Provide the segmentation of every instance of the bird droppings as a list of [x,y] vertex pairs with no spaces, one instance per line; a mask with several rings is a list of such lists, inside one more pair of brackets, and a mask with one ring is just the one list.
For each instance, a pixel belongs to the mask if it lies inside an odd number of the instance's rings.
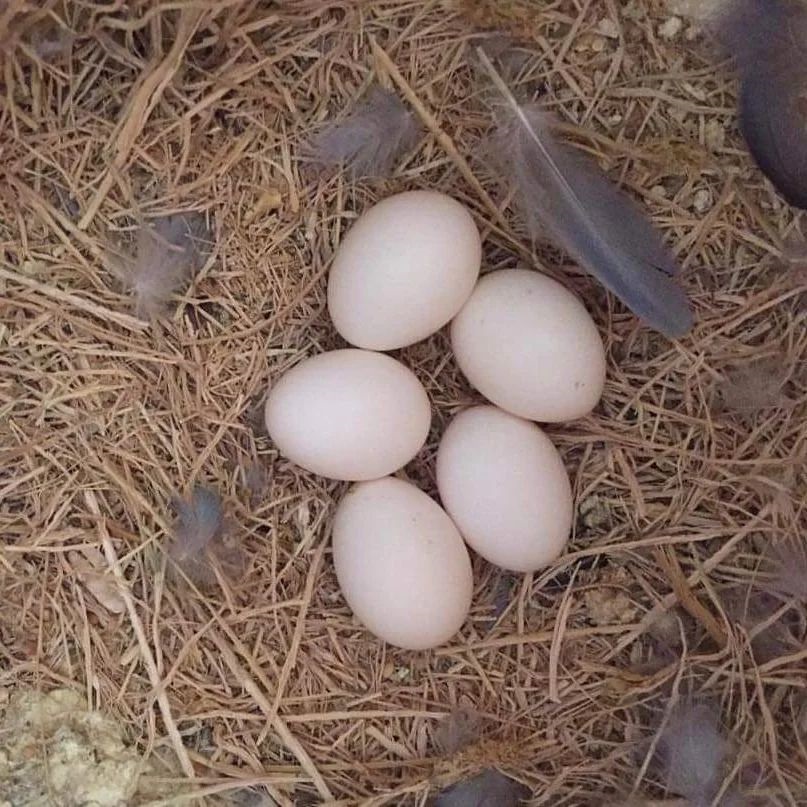
[[48,693],[31,690],[17,690],[10,697],[0,721],[0,807],[42,807],[53,804],[52,795],[59,794],[58,805],[91,805],[95,807],[118,807],[129,804],[137,789],[145,761],[124,741],[122,727],[111,718],[98,711],[89,710],[83,697],[71,689],[58,689]]

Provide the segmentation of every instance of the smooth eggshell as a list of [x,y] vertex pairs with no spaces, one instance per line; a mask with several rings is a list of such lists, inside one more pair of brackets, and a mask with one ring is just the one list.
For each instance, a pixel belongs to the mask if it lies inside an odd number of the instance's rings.
[[436,332],[454,317],[471,294],[480,271],[481,245],[478,229],[466,208],[451,197],[433,191],[412,191],[391,196],[366,211],[351,227],[338,249],[329,274],[328,305],[331,318],[338,332],[351,344],[372,350],[391,350],[417,342]]
[[376,479],[394,472],[411,460],[424,444],[430,428],[431,412],[427,394],[416,376],[399,362],[384,354],[352,349],[344,349],[318,355],[297,365],[284,375],[269,393],[265,409],[267,430],[281,454],[303,468],[328,478],[353,481]]
[[545,422],[561,422],[583,417],[597,405],[604,387],[606,366],[603,344],[593,321],[581,302],[555,280],[533,271],[513,269],[492,272],[481,279],[466,305],[451,324],[451,340],[457,363],[472,385],[489,400],[507,411],[525,418]]
[[416,487],[399,479],[390,477],[356,485],[338,505],[333,524],[333,559],[338,580],[347,603],[364,626],[381,639],[404,649],[419,650],[435,647],[450,639],[462,625],[469,613],[472,591],[472,571],[468,552],[455,525],[439,505]]
[[467,410],[455,417],[448,427],[439,446],[437,458],[437,483],[442,503],[469,545],[484,558],[497,566],[517,572],[534,571],[549,564],[562,553],[570,533],[573,515],[572,493],[569,479],[561,458],[551,441],[537,425],[490,406],[479,406]]

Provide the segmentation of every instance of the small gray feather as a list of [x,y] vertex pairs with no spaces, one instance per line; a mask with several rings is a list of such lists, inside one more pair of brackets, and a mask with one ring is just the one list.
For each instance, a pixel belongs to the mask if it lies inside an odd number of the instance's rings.
[[178,570],[197,585],[208,586],[216,583],[218,578],[217,572],[233,581],[244,574],[246,566],[246,556],[242,548],[227,535],[229,525],[225,520],[223,504],[219,495],[215,491],[196,485],[188,499],[175,498],[173,504],[177,512],[172,539],[169,545],[169,553]]
[[770,551],[767,565],[772,573],[772,579],[764,584],[765,591],[785,597],[791,597],[807,603],[807,540],[801,535],[792,535],[776,546]]
[[520,783],[502,774],[496,770],[487,770],[472,778],[448,788],[440,793],[435,800],[435,807],[516,807],[530,796],[529,789]]
[[310,161],[323,168],[341,167],[354,179],[369,177],[388,177],[402,156],[415,147],[421,134],[421,126],[397,95],[379,86],[373,86],[365,98],[344,119],[327,124],[314,138],[310,146]]
[[185,500],[177,498],[174,503],[178,515],[174,530],[175,542],[172,553],[176,559],[181,560],[204,552],[212,541],[221,535],[223,527],[223,512],[220,498],[215,492],[203,487],[195,487],[189,499]]
[[126,256],[111,263],[111,268],[136,295],[136,311],[139,317],[148,318],[159,316],[164,310],[171,296],[185,287],[204,262],[210,236],[204,215],[194,212],[161,216],[140,227],[137,236],[134,255]]
[[669,792],[687,798],[694,806],[703,807],[711,804],[723,781],[725,764],[729,748],[728,742],[720,731],[717,713],[706,704],[682,704],[675,709],[661,736],[658,748],[666,779]]

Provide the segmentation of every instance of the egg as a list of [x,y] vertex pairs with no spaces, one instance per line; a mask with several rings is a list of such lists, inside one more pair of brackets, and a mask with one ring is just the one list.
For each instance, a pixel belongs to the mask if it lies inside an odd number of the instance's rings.
[[356,484],[340,503],[334,517],[332,537],[333,560],[338,581],[345,599],[358,620],[377,637],[404,649],[421,650],[435,647],[450,639],[459,629],[469,613],[472,591],[472,571],[468,552],[456,527],[442,508],[426,494],[411,484],[396,478],[388,478]]
[[481,255],[480,235],[471,215],[463,205],[445,194],[431,191],[412,191],[391,196],[367,210],[352,226],[340,244],[330,270],[328,286],[328,309],[335,328],[349,343],[362,348],[384,351],[404,347],[430,336],[451,320],[470,296],[480,271]]
[[531,572],[549,564],[563,552],[572,526],[573,506],[570,482],[560,455],[548,437],[535,423],[519,418],[493,406],[478,406],[464,411],[454,418],[446,430],[438,449],[436,475],[441,502],[468,544],[479,554],[494,565],[517,572]]
[[595,325],[582,303],[559,283],[534,271],[514,269],[491,272],[480,280],[467,303],[452,323],[450,337],[457,363],[471,384],[491,402],[518,416],[542,422],[561,422],[583,417],[596,406],[604,389],[606,365],[603,345]]
[[332,479],[354,481],[376,479],[394,472],[411,460],[424,444],[430,428],[431,413],[428,395],[417,377],[399,362],[384,354],[354,349],[344,349],[321,354],[302,362],[283,375],[268,395],[265,407],[265,419],[268,432],[281,454],[304,469]]

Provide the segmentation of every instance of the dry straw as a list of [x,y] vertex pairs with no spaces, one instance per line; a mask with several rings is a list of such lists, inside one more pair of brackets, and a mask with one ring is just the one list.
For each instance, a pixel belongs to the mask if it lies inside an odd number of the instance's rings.
[[[152,759],[145,783],[167,804],[180,792],[233,801],[248,787],[282,804],[422,804],[441,787],[494,768],[531,787],[537,805],[681,804],[649,749],[673,703],[707,696],[716,706],[727,747],[720,792],[751,792],[766,805],[805,803],[807,707],[804,602],[785,597],[764,617],[792,638],[757,658],[754,638],[767,628],[740,618],[728,604],[749,596],[772,546],[805,534],[806,273],[781,256],[783,246],[799,240],[797,220],[751,162],[735,129],[736,81],[687,20],[656,1],[482,0],[114,2],[9,0],[0,10],[3,61],[0,136],[0,688],[73,686],[126,726],[128,739]],[[444,190],[468,205],[484,234],[486,270],[526,263],[563,279],[586,303],[603,334],[610,368],[603,402],[592,417],[550,429],[572,475],[580,515],[568,554],[539,575],[515,580],[503,605],[499,572],[476,562],[474,612],[452,644],[428,655],[386,649],[355,624],[337,589],[326,546],[331,514],[345,487],[303,473],[278,457],[255,418],[269,382],[306,355],[339,345],[325,313],[325,275],[334,250],[359,211],[393,191],[423,187]],[[492,119],[470,61],[481,36],[507,62],[519,97],[541,97],[575,141],[646,207],[680,261],[698,320],[692,334],[678,344],[651,333],[554,248],[531,241],[480,147]],[[387,180],[352,183],[344,176],[311,177],[296,158],[321,123],[349,109],[374,82],[395,90],[424,127],[419,147]],[[192,210],[205,215],[216,237],[205,265],[175,297],[169,315],[151,324],[135,316],[133,298],[104,262],[109,248],[130,250],[141,222]],[[220,493],[230,529],[248,557],[245,570],[202,589],[168,574],[173,495],[188,495],[196,484]],[[450,415],[474,400],[440,335],[402,352],[427,387],[437,412],[432,439],[406,474],[432,493],[435,445]],[[781,365],[782,397],[762,395],[760,408],[735,413],[720,401],[721,384],[760,360]],[[440,719],[465,703],[485,718],[480,737],[448,757],[435,742]]]

